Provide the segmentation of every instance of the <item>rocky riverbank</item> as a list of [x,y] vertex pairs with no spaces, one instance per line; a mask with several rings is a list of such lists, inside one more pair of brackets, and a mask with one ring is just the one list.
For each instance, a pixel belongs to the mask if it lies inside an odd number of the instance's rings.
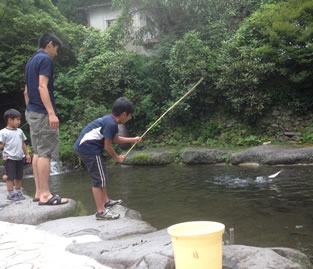
[[[81,261],[80,266],[75,266],[75,268],[124,268],[175,269],[171,240],[166,230],[158,230],[141,219],[140,213],[122,206],[116,206],[112,209],[121,215],[121,219],[110,221],[97,221],[94,216],[70,216],[75,212],[76,202],[72,200],[67,204],[59,206],[39,206],[29,197],[23,201],[14,202],[6,200],[6,188],[4,183],[0,183],[0,233],[1,241],[0,250],[0,265],[10,266],[15,264],[23,265],[29,268],[36,265],[40,268],[74,268],[64,265],[71,263],[76,264]],[[228,240],[227,231],[224,235],[223,258],[223,269],[257,269],[261,268],[266,269],[307,269],[313,268],[307,256],[297,250],[286,248],[260,248],[238,245],[225,245]],[[61,260],[50,258],[56,253],[66,258],[66,263],[62,264]],[[64,249],[73,254],[83,255],[78,258],[67,254]],[[41,261],[48,261],[44,267],[40,267]],[[89,258],[95,259],[95,264],[90,263]]]
[[223,150],[208,148],[187,148],[179,150],[170,150],[166,149],[160,150],[155,150],[135,151],[131,152],[125,161],[125,164],[132,165],[164,165],[176,162],[181,162],[188,165],[205,164],[252,165],[301,165],[299,164],[309,165],[313,165],[313,147],[306,147],[302,148],[290,146],[270,145],[262,145],[237,152],[233,152],[229,150]]
[[[167,165],[175,163],[182,163],[188,165],[253,165],[313,165],[313,147],[305,147],[301,148],[292,146],[272,145],[263,145],[236,152],[232,152],[231,150],[224,150],[209,148],[204,148],[194,147],[179,149],[159,149],[136,151],[132,151],[125,160],[124,165],[156,166]],[[24,172],[26,174],[32,174],[32,169],[30,165],[25,165]],[[4,167],[0,165],[0,179],[4,173]]]
[[[28,196],[26,200],[15,202],[6,200],[6,188],[4,183],[0,183],[0,235],[1,241],[0,250],[0,266],[10,266],[18,260],[19,264],[49,268],[39,266],[41,260],[49,260],[48,264],[61,269],[60,264],[51,259],[51,253],[57,251],[66,255],[65,249],[72,253],[82,255],[94,259],[95,264],[92,268],[130,268],[168,269],[175,268],[171,240],[165,228],[159,231],[141,219],[140,213],[122,206],[116,206],[113,210],[121,214],[121,218],[113,221],[96,221],[94,216],[75,216],[77,204],[72,200],[67,204],[59,206],[39,206]],[[239,165],[313,165],[313,147],[299,148],[283,146],[264,145],[234,153],[230,151],[205,148],[188,148],[181,150],[134,151],[128,157],[125,163],[129,165],[163,165],[180,162],[190,165],[196,164]],[[286,248],[259,248],[250,246],[234,245],[228,245],[227,231],[225,232],[223,250],[223,269],[257,269],[261,268],[266,269],[306,269],[313,268],[307,256],[297,250]],[[51,236],[51,240],[61,244],[48,245],[48,250],[38,254],[38,248],[27,247],[27,255],[20,251],[20,244],[27,244],[21,240],[23,232],[16,233],[16,231],[24,231],[28,233],[27,242],[30,246],[45,245],[47,241],[46,236]],[[90,268],[90,260],[84,262],[84,266],[74,268]],[[69,261],[76,256],[69,256]]]

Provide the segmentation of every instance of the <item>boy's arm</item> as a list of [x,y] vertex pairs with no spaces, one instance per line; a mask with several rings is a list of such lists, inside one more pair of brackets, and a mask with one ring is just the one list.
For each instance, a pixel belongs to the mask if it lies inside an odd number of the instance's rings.
[[4,145],[1,141],[0,143],[0,150],[2,150],[4,146]]
[[55,112],[52,105],[49,93],[48,88],[49,77],[44,75],[39,75],[39,87],[38,87],[41,99],[47,111],[49,118],[50,128],[57,129],[58,129],[59,125],[59,120],[55,113]]
[[109,155],[113,158],[115,159],[120,163],[122,163],[124,160],[126,156],[124,155],[117,155],[117,154],[113,148],[112,145],[112,140],[107,138],[105,138],[104,144],[104,148]]
[[116,135],[113,140],[113,142],[117,144],[130,143],[137,143],[141,141],[141,137],[124,137],[117,135]]
[[23,151],[25,155],[26,159],[26,162],[29,163],[31,162],[31,158],[28,152],[27,148],[26,143],[23,143]]

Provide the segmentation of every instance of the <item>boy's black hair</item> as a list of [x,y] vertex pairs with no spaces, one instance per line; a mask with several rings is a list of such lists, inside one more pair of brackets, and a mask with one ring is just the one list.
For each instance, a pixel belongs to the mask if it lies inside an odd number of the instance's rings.
[[114,103],[112,107],[112,113],[116,116],[120,116],[124,111],[125,113],[126,111],[127,115],[134,112],[134,106],[133,104],[130,100],[125,97],[119,97]]
[[39,48],[45,49],[47,45],[51,40],[54,47],[58,45],[60,50],[61,47],[62,49],[63,43],[58,37],[54,35],[49,33],[45,33],[39,38],[38,43]]
[[21,114],[18,110],[14,109],[10,109],[6,111],[5,112],[3,117],[6,124],[8,124],[8,119],[11,118],[9,119],[21,118]]

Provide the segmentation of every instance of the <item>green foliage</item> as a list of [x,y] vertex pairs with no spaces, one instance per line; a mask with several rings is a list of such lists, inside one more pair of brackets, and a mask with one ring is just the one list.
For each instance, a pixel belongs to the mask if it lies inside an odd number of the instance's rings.
[[249,122],[255,122],[270,105],[283,102],[295,110],[303,112],[312,108],[312,86],[312,69],[308,66],[312,66],[312,54],[313,18],[312,14],[313,2],[309,0],[298,1],[290,0],[275,4],[268,5],[248,18],[232,39],[225,44],[219,58],[221,74],[216,86],[221,89],[227,100],[236,111],[244,115]]
[[184,39],[177,41],[171,50],[168,65],[169,73],[172,80],[171,89],[172,102],[178,100],[196,81],[202,77],[204,77],[206,82],[198,86],[198,87],[192,95],[187,97],[176,109],[176,115],[180,118],[182,113],[188,122],[193,115],[189,112],[192,111],[197,114],[208,110],[208,104],[215,102],[214,90],[209,85],[211,78],[211,73],[215,72],[216,67],[214,55],[199,37],[199,33],[193,32],[189,32],[184,37]]
[[301,136],[298,142],[301,144],[305,144],[309,143],[312,144],[313,142],[313,135],[312,130],[308,129],[307,130],[306,128],[302,130],[301,135]]
[[222,127],[221,129],[221,127],[216,121],[212,120],[210,120],[207,125],[207,128],[204,128],[201,134],[201,136],[205,139],[213,139],[220,135]]
[[[23,111],[24,68],[27,60],[37,49],[37,40],[43,32],[51,32],[63,39],[64,47],[55,61],[56,69],[55,92],[59,118],[61,123],[61,159],[66,160],[73,166],[78,166],[79,162],[73,149],[73,144],[80,132],[89,122],[110,112],[112,104],[117,97],[126,96],[134,102],[136,109],[132,120],[127,126],[131,135],[140,135],[153,123],[201,77],[206,78],[191,94],[153,128],[138,147],[151,146],[193,144],[205,146],[220,145],[252,146],[268,140],[267,133],[257,128],[266,111],[280,103],[294,111],[304,113],[313,108],[312,73],[313,2],[309,0],[201,0],[188,1],[174,0],[113,0],[113,6],[121,9],[121,14],[116,23],[103,33],[90,27],[86,29],[69,21],[85,24],[85,16],[76,9],[85,6],[105,3],[99,0],[57,0],[55,5],[49,0],[2,0],[0,4],[0,115],[7,107],[15,107]],[[148,55],[139,55],[123,48],[130,41],[140,45],[148,36],[156,37],[159,42]],[[147,26],[135,33],[131,29],[133,22],[132,15],[139,11],[147,18]],[[303,131],[301,143],[311,142],[311,137],[308,131]],[[220,119],[236,119],[230,128]]]

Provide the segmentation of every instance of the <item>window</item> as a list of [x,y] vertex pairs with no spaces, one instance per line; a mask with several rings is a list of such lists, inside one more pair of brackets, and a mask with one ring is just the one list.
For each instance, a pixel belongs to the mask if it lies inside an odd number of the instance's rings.
[[107,24],[107,29],[111,24],[115,23],[116,19],[109,19],[111,20],[106,20]]

